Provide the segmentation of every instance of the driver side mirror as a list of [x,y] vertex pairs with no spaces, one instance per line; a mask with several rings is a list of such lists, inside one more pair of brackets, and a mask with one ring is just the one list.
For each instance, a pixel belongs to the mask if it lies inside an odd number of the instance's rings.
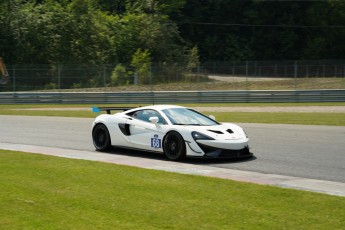
[[151,123],[156,124],[158,123],[159,119],[158,117],[150,117],[149,120]]

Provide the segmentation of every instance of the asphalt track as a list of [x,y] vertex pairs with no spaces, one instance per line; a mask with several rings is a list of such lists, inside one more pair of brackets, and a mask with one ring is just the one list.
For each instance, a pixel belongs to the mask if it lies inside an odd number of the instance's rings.
[[[186,159],[183,163],[197,167],[201,166],[209,168],[241,170],[272,175],[279,175],[345,183],[345,127],[323,126],[285,125],[251,124],[240,124],[246,131],[251,139],[251,150],[256,157],[244,160],[192,159]],[[12,116],[0,116],[0,144],[16,144],[59,148],[92,152],[94,149],[91,138],[90,131],[93,119],[81,118],[46,117]],[[136,159],[154,160],[163,163],[167,163],[163,155],[118,149],[114,149],[109,155],[117,155],[129,157]]]

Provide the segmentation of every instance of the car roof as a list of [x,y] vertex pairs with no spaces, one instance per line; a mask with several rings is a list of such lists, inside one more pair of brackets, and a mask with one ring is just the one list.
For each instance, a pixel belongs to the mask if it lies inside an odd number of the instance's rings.
[[146,106],[140,107],[133,109],[128,110],[123,113],[129,113],[140,110],[147,109],[151,109],[161,111],[165,109],[178,108],[186,108],[186,107],[175,105],[149,105],[151,106]]
[[186,107],[175,105],[149,105],[151,106],[147,106],[136,108],[139,109],[148,109],[161,110],[175,108],[184,108]]

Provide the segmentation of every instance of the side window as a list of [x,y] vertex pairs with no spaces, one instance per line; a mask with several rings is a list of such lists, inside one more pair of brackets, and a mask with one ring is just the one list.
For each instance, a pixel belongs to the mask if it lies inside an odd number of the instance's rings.
[[147,110],[142,110],[135,112],[132,116],[133,118],[148,122],[149,122],[149,117],[146,111]]
[[149,118],[152,117],[158,117],[159,119],[158,124],[167,124],[167,123],[164,119],[157,111],[153,110],[140,110],[128,115],[136,119],[138,119],[146,122],[150,122]]

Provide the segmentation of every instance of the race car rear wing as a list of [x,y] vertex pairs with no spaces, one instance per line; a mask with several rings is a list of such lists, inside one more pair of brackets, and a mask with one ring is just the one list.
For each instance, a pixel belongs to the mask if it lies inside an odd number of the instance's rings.
[[111,114],[111,111],[125,111],[136,108],[138,107],[92,107],[92,112],[98,112],[105,111],[108,113],[106,114]]

